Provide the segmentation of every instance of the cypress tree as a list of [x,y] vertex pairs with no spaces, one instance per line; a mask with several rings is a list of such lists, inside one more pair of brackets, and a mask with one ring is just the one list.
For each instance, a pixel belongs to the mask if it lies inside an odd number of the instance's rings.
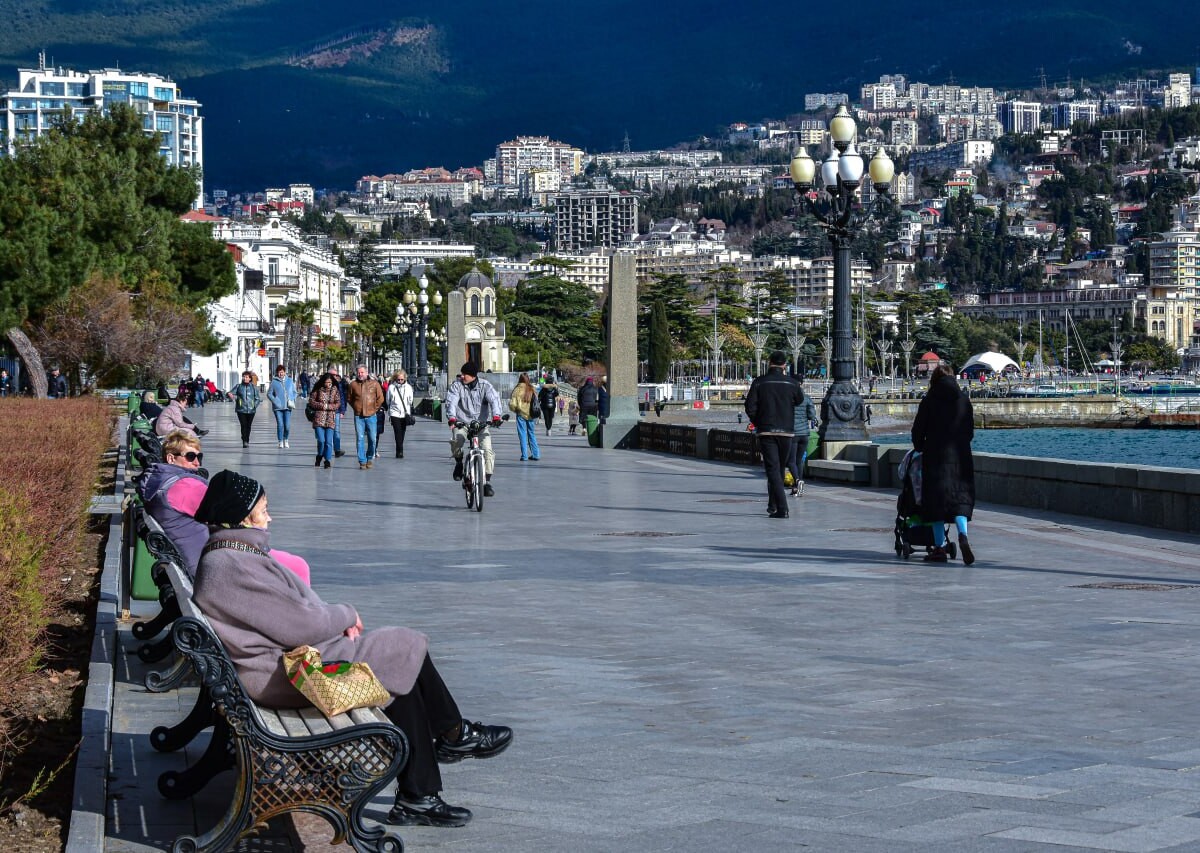
[[669,374],[671,355],[673,345],[668,324],[666,308],[661,300],[655,300],[652,306],[650,330],[648,345],[649,368],[652,381],[657,382],[662,382],[666,380]]

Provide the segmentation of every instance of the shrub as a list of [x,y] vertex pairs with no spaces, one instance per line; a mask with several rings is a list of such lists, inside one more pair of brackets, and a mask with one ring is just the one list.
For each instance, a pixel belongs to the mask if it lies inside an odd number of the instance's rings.
[[3,450],[3,485],[0,489],[0,656],[10,683],[0,693],[0,773],[9,759],[12,711],[20,695],[19,680],[36,672],[45,641],[44,629],[54,617],[61,602],[62,577],[93,567],[95,554],[84,553],[87,515],[103,453],[112,444],[112,409],[99,398],[79,398],[62,401],[21,399],[0,401],[0,446]]

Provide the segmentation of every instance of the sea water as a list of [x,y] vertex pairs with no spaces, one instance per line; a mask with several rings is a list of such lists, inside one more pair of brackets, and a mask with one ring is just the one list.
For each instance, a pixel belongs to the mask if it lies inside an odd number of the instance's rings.
[[[1200,469],[1200,429],[1101,429],[1079,428],[1022,428],[1008,429],[976,430],[972,444],[973,451],[1009,455],[1138,465]],[[878,443],[910,444],[909,433],[880,433],[871,434],[872,440]]]

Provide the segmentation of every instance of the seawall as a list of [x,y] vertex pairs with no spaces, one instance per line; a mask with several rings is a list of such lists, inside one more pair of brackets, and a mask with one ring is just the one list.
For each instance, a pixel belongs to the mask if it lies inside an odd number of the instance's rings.
[[[1200,470],[1101,463],[975,453],[976,493],[980,501],[1052,511],[1191,533],[1200,533]],[[756,436],[750,432],[666,424],[642,421],[636,432],[637,448],[750,465],[761,465]],[[807,479],[829,480],[898,490],[897,467],[908,447],[866,443],[847,446],[835,460],[809,460]]]

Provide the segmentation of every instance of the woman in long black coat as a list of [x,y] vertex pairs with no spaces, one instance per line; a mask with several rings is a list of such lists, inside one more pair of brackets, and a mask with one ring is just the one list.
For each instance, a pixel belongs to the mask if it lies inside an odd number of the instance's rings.
[[914,449],[922,453],[922,488],[920,514],[922,521],[933,524],[935,549],[925,559],[936,562],[946,562],[944,523],[953,519],[957,526],[959,547],[965,564],[970,565],[975,561],[967,536],[967,523],[972,515],[975,502],[975,490],[973,460],[970,446],[973,436],[973,408],[948,367],[940,366],[932,371],[929,389],[919,406],[911,433]]

